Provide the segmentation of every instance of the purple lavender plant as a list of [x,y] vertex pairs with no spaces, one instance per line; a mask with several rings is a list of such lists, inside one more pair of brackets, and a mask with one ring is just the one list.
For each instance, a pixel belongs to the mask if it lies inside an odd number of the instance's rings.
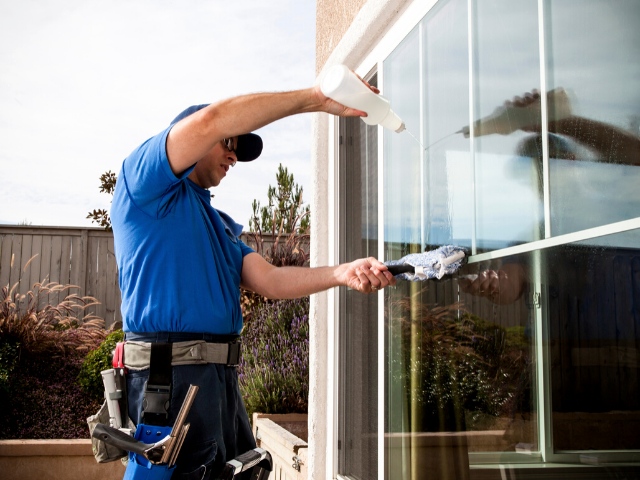
[[245,325],[243,332],[243,356],[239,368],[240,388],[250,417],[253,412],[270,413],[306,413],[308,408],[309,362],[309,297],[292,300],[283,300],[259,304],[255,307],[250,319]]

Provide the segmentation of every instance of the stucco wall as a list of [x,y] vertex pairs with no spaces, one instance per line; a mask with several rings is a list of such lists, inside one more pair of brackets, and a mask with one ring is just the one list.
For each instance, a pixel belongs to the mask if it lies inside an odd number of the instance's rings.
[[316,76],[318,75],[332,52],[338,44],[360,10],[367,0],[317,0],[316,11]]

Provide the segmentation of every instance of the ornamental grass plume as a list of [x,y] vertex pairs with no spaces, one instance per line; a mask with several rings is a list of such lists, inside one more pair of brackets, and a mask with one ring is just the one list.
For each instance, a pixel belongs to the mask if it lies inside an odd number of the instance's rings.
[[[106,337],[104,320],[92,314],[82,315],[86,308],[99,304],[95,298],[88,296],[81,296],[70,291],[80,288],[74,285],[64,285],[54,282],[34,284],[31,290],[24,294],[17,293],[18,281],[11,288],[4,286],[0,292],[0,340],[19,342],[20,347],[34,354],[49,352],[69,353],[75,351],[87,351],[97,347]],[[55,297],[65,295],[56,305],[47,304],[51,294]],[[27,263],[24,270],[28,267],[34,256]]]
[[308,408],[309,364],[309,297],[299,299],[275,301],[271,303],[257,305],[250,320],[245,325],[242,336],[243,344],[243,354],[239,369],[240,388],[250,418],[253,412],[270,413],[306,413]]

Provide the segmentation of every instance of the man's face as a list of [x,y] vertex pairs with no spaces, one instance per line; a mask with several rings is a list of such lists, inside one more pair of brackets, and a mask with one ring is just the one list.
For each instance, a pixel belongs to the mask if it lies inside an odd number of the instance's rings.
[[[219,141],[197,164],[193,171],[189,176],[195,183],[204,188],[208,188],[218,186],[229,170],[237,161],[236,153],[229,150],[223,141]],[[233,141],[232,150],[237,147],[238,138],[234,136]]]

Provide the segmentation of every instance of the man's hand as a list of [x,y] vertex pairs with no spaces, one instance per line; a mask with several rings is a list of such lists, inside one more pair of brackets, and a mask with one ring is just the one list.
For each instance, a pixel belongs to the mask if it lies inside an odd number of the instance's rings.
[[459,285],[463,292],[478,296],[487,298],[494,303],[504,305],[512,303],[518,299],[523,293],[526,279],[525,271],[521,265],[517,264],[506,264],[499,271],[489,270],[482,271],[475,279],[471,276],[459,278]]
[[357,260],[345,265],[346,269],[342,273],[340,277],[340,282],[349,287],[362,293],[371,293],[390,285],[392,286],[396,284],[396,280],[384,264],[372,257]]
[[[313,94],[317,100],[317,103],[321,106],[320,110],[330,114],[342,117],[360,117],[367,116],[366,112],[351,108],[345,106],[325,96],[322,92],[319,84],[313,87]],[[370,85],[369,83],[363,80],[357,73],[356,75],[373,93],[378,94],[380,93],[379,89]]]

